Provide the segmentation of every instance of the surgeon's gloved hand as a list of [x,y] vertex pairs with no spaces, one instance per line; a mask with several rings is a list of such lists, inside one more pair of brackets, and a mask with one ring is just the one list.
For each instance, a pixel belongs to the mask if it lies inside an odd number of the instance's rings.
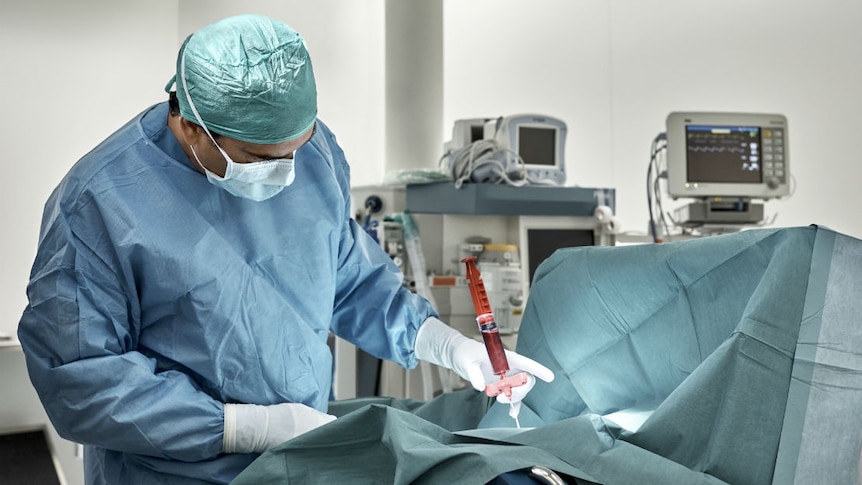
[[[436,318],[432,317],[427,319],[419,329],[415,343],[415,355],[419,359],[451,369],[459,375],[469,381],[476,390],[483,391],[486,385],[500,379],[494,373],[485,347],[481,342],[468,338]],[[524,371],[530,374],[527,384],[512,389],[512,397],[508,398],[503,394],[497,395],[497,400],[503,403],[520,402],[535,384],[535,376],[549,383],[555,378],[553,372],[544,366],[528,358],[514,352],[505,350],[511,373],[518,371]]]
[[335,420],[335,416],[323,413],[303,404],[297,403],[284,403],[268,406],[248,404],[224,404],[224,428],[223,453],[261,453],[283,442]]

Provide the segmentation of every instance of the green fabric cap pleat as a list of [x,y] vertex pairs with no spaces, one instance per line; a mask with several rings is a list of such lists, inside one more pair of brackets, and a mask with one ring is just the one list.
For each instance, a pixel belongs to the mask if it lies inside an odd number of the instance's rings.
[[[311,61],[303,38],[288,25],[267,17],[256,15],[241,15],[227,18],[204,27],[187,38],[179,51],[176,76],[168,86],[175,83],[181,115],[191,121],[205,123],[207,128],[216,133],[242,141],[259,144],[273,144],[295,139],[309,130],[313,125],[317,115],[317,91]],[[185,86],[202,120],[193,113],[186,95]],[[185,55],[185,72],[181,71]]]

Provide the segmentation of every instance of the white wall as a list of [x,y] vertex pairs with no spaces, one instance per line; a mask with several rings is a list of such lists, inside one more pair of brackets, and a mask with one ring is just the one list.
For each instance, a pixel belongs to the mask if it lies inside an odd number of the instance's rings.
[[533,111],[560,117],[568,123],[567,168],[570,184],[617,188],[617,213],[625,229],[645,232],[647,218],[645,184],[650,142],[663,129],[667,113],[678,110],[776,112],[788,116],[791,167],[798,185],[794,197],[766,204],[767,217],[777,214],[776,226],[819,224],[862,238],[862,219],[856,215],[856,188],[862,174],[856,140],[862,128],[862,2],[847,0],[804,1],[800,0],[728,0],[720,3],[683,0],[473,0],[469,2],[447,0],[444,5],[445,51],[444,124],[449,127],[455,119]]
[[74,162],[109,134],[148,105],[166,99],[163,88],[170,76],[176,49],[177,1],[141,2],[129,0],[30,0],[26,2],[0,2],[0,115],[0,144],[3,154],[3,189],[0,193],[0,217],[3,223],[2,249],[0,256],[0,332],[14,333],[26,302],[25,287],[35,252],[43,204],[52,190]]

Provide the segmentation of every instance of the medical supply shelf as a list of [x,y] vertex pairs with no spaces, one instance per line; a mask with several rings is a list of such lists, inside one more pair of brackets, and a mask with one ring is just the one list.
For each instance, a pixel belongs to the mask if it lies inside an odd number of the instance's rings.
[[596,208],[601,205],[615,209],[615,189],[574,187],[544,186],[524,186],[520,187],[498,184],[464,184],[458,189],[450,181],[440,183],[408,185],[406,189],[406,206],[409,211],[417,213],[448,214],[499,215],[592,216]]

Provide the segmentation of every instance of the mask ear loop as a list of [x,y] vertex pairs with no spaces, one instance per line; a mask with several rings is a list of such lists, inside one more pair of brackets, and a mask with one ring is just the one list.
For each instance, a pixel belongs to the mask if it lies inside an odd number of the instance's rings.
[[236,164],[231,158],[216,141],[204,123],[191,98],[188,88],[186,78],[186,49],[183,49],[181,60],[181,79],[187,100],[191,109],[199,124],[204,130],[207,135],[226,160],[227,162],[224,178],[229,178],[233,170],[233,164]]

